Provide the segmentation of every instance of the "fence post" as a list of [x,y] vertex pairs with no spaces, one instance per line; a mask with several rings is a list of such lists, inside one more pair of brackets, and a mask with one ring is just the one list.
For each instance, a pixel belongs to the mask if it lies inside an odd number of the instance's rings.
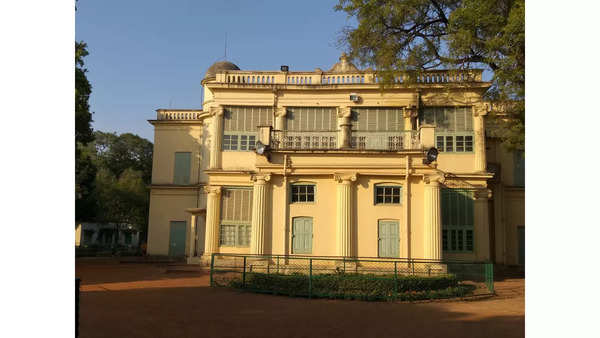
[[243,258],[243,264],[242,281],[242,288],[245,288],[246,274],[246,261],[247,257],[245,255]]
[[79,305],[80,285],[80,278],[76,278],[75,281],[76,286],[75,295],[75,337],[78,338],[79,336]]
[[412,266],[412,274],[414,277],[415,273],[415,266],[414,261],[413,259],[411,264]]
[[394,272],[395,288],[394,299],[397,299],[398,295],[398,282],[397,265],[397,261],[394,261]]
[[343,258],[343,268],[344,274],[346,272],[346,268],[345,255]]
[[308,295],[310,299],[312,296],[312,259],[313,258],[309,259],[309,286]]
[[277,274],[279,274],[279,261],[280,257],[278,255],[277,257]]
[[486,263],[485,265],[486,279],[486,283],[489,291],[493,293],[494,291],[493,269],[493,264],[491,263]]
[[270,273],[270,258],[267,258],[267,275],[271,274]]
[[213,275],[214,265],[215,253],[212,253],[211,256],[210,277],[210,286],[213,287]]

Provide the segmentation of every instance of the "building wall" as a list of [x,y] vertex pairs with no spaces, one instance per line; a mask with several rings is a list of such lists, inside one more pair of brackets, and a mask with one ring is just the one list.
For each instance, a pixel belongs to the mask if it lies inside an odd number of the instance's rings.
[[[156,188],[151,189],[148,234],[147,253],[150,255],[169,255],[170,221],[185,221],[188,225],[190,221],[190,214],[185,211],[187,208],[206,207],[206,195],[193,188],[164,189]],[[186,234],[186,245],[188,242],[189,234]]]

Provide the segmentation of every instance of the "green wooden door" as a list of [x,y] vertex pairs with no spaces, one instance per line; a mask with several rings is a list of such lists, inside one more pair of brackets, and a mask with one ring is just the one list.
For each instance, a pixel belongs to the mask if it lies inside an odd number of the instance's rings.
[[186,221],[171,221],[170,224],[169,250],[169,256],[185,256],[186,232]]
[[518,257],[518,261],[519,265],[525,265],[525,228],[521,226],[519,227],[518,228]]
[[379,253],[379,257],[399,257],[399,237],[398,230],[399,226],[397,221],[391,221],[388,220],[384,221],[379,221],[379,234],[378,243]]
[[312,218],[308,217],[298,217],[293,219],[292,236],[292,253],[297,254],[308,254],[312,253],[312,240],[313,236],[312,231]]

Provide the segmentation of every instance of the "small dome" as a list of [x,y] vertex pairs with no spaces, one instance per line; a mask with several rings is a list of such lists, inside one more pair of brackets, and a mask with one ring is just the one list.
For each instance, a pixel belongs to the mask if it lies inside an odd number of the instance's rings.
[[228,61],[219,61],[217,62],[216,62],[212,65],[207,70],[204,78],[212,78],[216,77],[216,73],[225,70],[240,70],[240,68],[236,65]]
[[341,57],[339,58],[340,62],[336,63],[329,71],[330,72],[343,73],[355,72],[359,72],[360,70],[348,60],[346,53],[342,53]]

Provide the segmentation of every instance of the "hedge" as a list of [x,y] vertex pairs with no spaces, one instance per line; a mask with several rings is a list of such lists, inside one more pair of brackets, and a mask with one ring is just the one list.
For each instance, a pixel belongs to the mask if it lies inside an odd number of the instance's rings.
[[[427,277],[417,276],[397,276],[397,293],[396,289],[396,280],[393,275],[355,274],[340,273],[342,274],[320,274],[312,276],[311,296],[318,298],[333,298],[371,300],[418,300],[457,297],[463,296],[472,291],[472,287],[464,285],[459,285],[457,278],[453,275]],[[277,294],[293,296],[308,296],[309,283],[308,276],[303,274],[280,274],[246,273],[245,286],[240,279],[231,280],[228,286],[256,292]]]

